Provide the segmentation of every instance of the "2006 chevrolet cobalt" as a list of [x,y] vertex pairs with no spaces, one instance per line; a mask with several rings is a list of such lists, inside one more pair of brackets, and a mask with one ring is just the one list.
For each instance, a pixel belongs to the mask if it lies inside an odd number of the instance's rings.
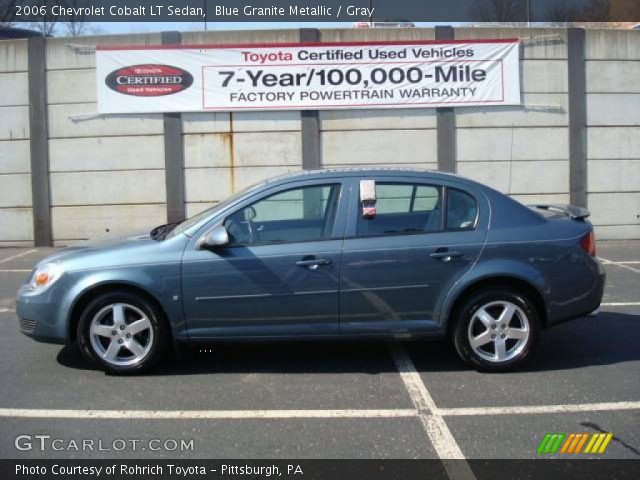
[[430,338],[450,337],[461,358],[477,369],[494,371],[511,369],[528,358],[543,328],[596,311],[603,295],[605,272],[595,256],[595,241],[587,210],[572,206],[542,205],[527,207],[488,187],[454,175],[420,170],[342,169],[291,174],[254,186],[181,223],[159,226],[147,234],[83,244],[60,251],[41,261],[18,293],[17,308],[21,331],[37,340],[61,343],[77,341],[84,355],[107,371],[121,373],[139,372],[153,365],[173,342],[202,342],[245,339]]

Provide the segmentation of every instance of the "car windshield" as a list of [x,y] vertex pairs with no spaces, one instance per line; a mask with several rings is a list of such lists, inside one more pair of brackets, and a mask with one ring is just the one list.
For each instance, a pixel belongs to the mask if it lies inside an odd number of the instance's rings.
[[250,186],[240,191],[223,201],[210,207],[182,222],[164,225],[154,228],[151,233],[151,237],[156,240],[162,240],[173,237],[188,230],[190,228],[217,211],[224,208],[249,192],[261,186],[265,182],[261,182]]

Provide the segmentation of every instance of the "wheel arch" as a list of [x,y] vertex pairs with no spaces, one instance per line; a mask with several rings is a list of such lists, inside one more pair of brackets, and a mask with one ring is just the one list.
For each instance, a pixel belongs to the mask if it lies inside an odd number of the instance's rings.
[[77,336],[77,328],[82,310],[97,296],[110,291],[118,290],[136,294],[155,305],[162,314],[160,321],[164,322],[169,336],[173,338],[173,332],[167,311],[159,300],[147,290],[137,285],[121,281],[113,281],[96,284],[82,291],[77,297],[69,310],[68,322],[68,334],[71,341],[75,340]]
[[445,314],[447,336],[451,333],[452,329],[455,324],[457,313],[466,300],[479,291],[488,288],[497,288],[504,287],[518,290],[528,297],[534,304],[539,315],[541,323],[543,328],[547,326],[548,315],[545,298],[539,288],[529,281],[519,277],[507,274],[498,274],[476,279],[463,287],[453,298],[450,303]]

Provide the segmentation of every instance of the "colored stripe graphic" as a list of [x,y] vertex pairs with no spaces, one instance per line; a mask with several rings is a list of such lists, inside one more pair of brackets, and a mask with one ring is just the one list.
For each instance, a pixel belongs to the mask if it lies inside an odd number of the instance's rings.
[[593,434],[590,440],[585,449],[585,453],[591,453],[592,448],[599,435],[600,434]]
[[584,433],[579,443],[578,444],[574,453],[580,453],[581,450],[584,444],[589,436],[587,433]]
[[605,450],[608,444],[612,438],[613,434],[612,433],[608,433],[605,438],[598,452],[599,454],[604,453]]
[[555,453],[558,449],[562,441],[566,435],[565,433],[547,433],[541,442],[537,449],[537,453],[544,454],[551,454]]
[[545,453],[547,443],[548,443],[552,435],[552,434],[547,433],[542,440],[539,445],[537,449],[537,453],[540,454]]
[[560,453],[566,453],[569,447],[573,441],[576,436],[576,434],[575,433],[571,433],[567,438],[562,447],[560,451]]
[[585,453],[599,454],[604,452],[613,435],[612,433],[602,433],[598,434],[594,434],[588,444],[586,450],[585,448]]
[[[613,433],[595,433],[590,435],[589,433],[562,433],[554,432],[545,434],[537,449],[537,454],[553,454],[557,453],[568,454],[578,454],[582,452],[586,454],[600,454],[604,452],[613,436]],[[582,450],[586,442],[586,449]]]
[[571,433],[567,438],[564,443],[559,453],[576,454],[580,452],[582,447],[589,435],[590,434],[584,433]]
[[568,451],[569,454],[576,453],[575,450],[578,443],[581,439],[582,438],[582,434],[575,434],[574,439]]

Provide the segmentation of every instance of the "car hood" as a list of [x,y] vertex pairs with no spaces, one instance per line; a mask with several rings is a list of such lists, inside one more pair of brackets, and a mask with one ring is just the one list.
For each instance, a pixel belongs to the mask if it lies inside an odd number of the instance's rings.
[[137,258],[138,262],[144,262],[144,252],[158,246],[160,242],[151,239],[148,231],[136,231],[121,236],[95,239],[82,242],[66,248],[50,255],[39,262],[38,266],[45,263],[61,263],[67,269],[83,269],[126,264]]

